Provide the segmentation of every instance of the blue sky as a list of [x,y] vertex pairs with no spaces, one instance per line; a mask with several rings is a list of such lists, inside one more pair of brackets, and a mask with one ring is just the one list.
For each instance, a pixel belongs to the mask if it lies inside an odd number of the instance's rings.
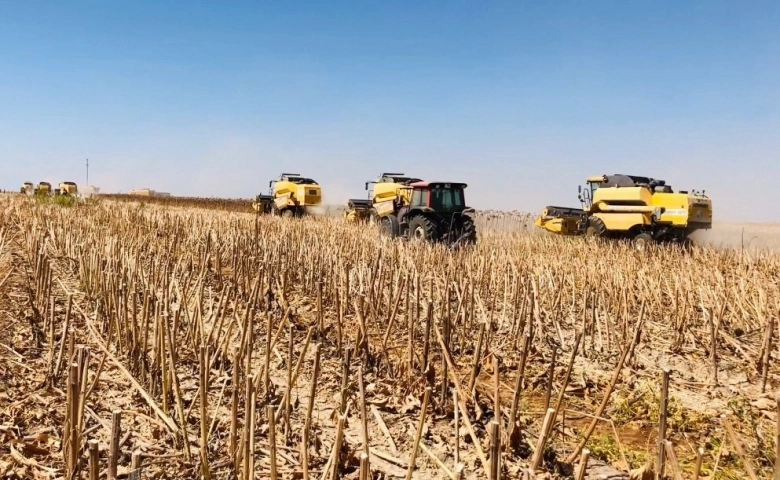
[[631,173],[665,178],[674,187],[704,189],[713,198],[716,220],[780,220],[777,180],[780,168],[780,2],[663,1],[515,2],[267,2],[139,1],[0,2],[0,188],[15,189],[25,180],[84,181],[84,159],[90,158],[90,182],[109,192],[145,187],[186,195],[248,197],[267,190],[268,180],[287,170],[317,178],[329,204],[364,196],[363,183],[383,171],[400,171],[422,178],[468,181],[467,200],[474,207],[537,211],[548,204],[577,206],[576,188],[587,176],[605,173]]

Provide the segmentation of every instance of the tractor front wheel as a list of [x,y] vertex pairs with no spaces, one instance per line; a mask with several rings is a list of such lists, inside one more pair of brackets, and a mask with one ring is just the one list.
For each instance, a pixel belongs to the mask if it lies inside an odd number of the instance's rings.
[[426,217],[421,215],[413,217],[409,224],[409,235],[412,240],[421,241],[433,241],[437,239],[437,233],[436,228],[432,221]]
[[463,242],[467,244],[475,244],[477,240],[477,235],[476,228],[475,224],[473,220],[470,216],[463,216],[462,221],[462,234]]

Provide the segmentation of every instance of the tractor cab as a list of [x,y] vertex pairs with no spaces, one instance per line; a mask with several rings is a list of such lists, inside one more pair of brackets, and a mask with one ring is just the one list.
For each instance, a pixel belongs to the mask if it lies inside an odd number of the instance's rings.
[[464,190],[467,186],[465,183],[443,182],[415,182],[410,185],[411,191],[410,210],[419,209],[427,212],[446,213],[450,213],[463,212],[466,208]]
[[380,233],[392,237],[404,237],[410,239],[443,242],[452,246],[475,243],[477,236],[473,219],[469,214],[475,210],[466,206],[464,191],[466,183],[415,181],[401,187],[399,194],[392,201],[392,210],[386,213],[380,213]]

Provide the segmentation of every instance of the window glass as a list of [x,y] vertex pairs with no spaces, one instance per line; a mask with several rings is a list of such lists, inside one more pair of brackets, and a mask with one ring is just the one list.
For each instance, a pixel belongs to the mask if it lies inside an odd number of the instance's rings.
[[411,204],[415,206],[419,206],[424,204],[424,196],[423,198],[424,191],[422,190],[417,189],[415,190],[414,190],[412,195]]
[[431,207],[436,210],[448,211],[464,207],[463,190],[461,189],[445,188],[436,188],[432,189],[431,198]]

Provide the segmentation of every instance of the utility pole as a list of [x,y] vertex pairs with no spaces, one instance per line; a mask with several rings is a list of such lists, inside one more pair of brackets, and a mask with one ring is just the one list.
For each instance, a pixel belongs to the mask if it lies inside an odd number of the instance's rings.
[[87,157],[86,162],[86,187],[89,187],[89,161]]

